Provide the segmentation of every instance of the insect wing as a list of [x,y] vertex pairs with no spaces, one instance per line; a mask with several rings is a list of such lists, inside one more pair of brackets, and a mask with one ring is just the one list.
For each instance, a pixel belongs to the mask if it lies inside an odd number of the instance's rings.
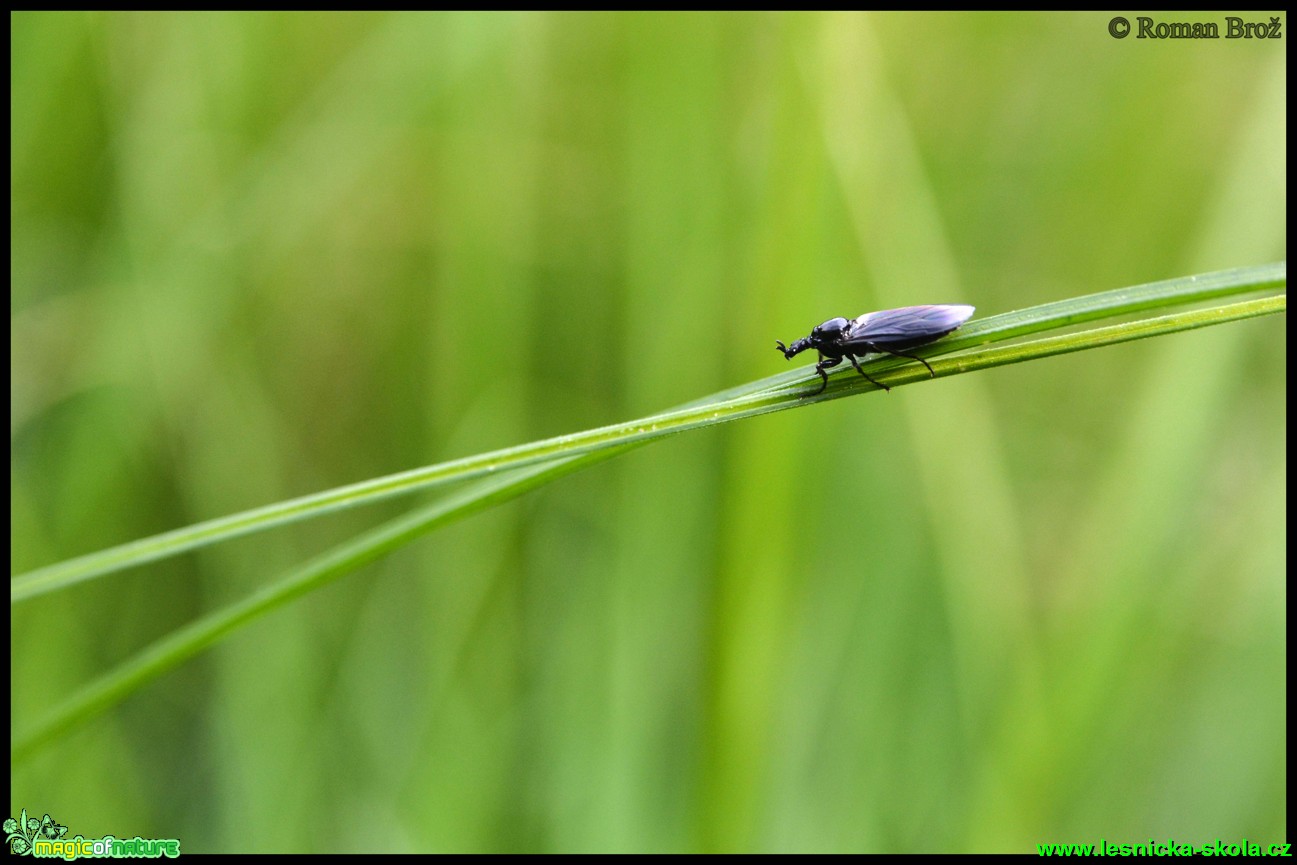
[[847,343],[870,343],[881,346],[916,346],[936,339],[956,329],[972,316],[975,307],[965,305],[922,305],[867,313],[853,320],[847,335]]

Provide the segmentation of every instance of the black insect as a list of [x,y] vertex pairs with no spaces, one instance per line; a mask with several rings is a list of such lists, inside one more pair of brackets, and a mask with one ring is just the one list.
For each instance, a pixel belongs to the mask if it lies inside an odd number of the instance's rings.
[[841,363],[844,358],[850,361],[854,368],[871,382],[886,391],[891,390],[865,373],[856,358],[868,354],[888,354],[920,361],[934,375],[932,367],[924,360],[905,351],[936,341],[958,328],[973,315],[974,307],[965,305],[922,305],[868,313],[851,320],[840,317],[831,319],[814,328],[809,336],[798,340],[786,347],[782,341],[777,341],[777,347],[788,360],[804,350],[816,349],[820,357],[815,369],[824,381],[821,388],[812,395],[820,394],[827,387],[828,377],[825,370]]

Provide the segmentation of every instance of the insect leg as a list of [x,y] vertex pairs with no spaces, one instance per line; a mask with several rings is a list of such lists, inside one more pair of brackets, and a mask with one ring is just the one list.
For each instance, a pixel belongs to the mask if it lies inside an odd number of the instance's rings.
[[855,369],[862,375],[868,379],[871,383],[887,392],[890,392],[890,387],[879,382],[867,374],[859,365],[855,356],[853,355],[846,355]]
[[813,394],[807,395],[817,395],[823,392],[827,386],[828,382],[828,377],[825,369],[834,367],[841,363],[842,358],[831,358],[825,357],[821,352],[820,359],[814,370],[820,375],[823,380],[821,388]]
[[927,361],[920,357],[897,351],[890,350],[874,344],[870,343],[870,350],[875,352],[898,356],[918,361],[924,365],[928,370],[931,377],[935,377],[935,373]]

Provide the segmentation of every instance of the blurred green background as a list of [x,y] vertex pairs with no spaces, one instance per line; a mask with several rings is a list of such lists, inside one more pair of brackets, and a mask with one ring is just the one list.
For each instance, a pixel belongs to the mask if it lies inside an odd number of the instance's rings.
[[[208,518],[429,463],[640,416],[789,368],[773,348],[829,317],[917,303],[975,303],[979,316],[1147,281],[1286,258],[1286,41],[1114,40],[1105,14],[563,14],[20,14],[11,17],[11,489],[13,573]],[[1021,851],[1043,841],[1286,840],[1285,327],[1270,318],[948,379],[682,435],[606,463],[434,535],[241,631],[12,771],[10,815],[49,812],[73,834],[180,838],[183,851]],[[14,607],[11,709],[19,725],[176,627],[253,592],[296,563],[418,503],[402,499],[222,545]]]

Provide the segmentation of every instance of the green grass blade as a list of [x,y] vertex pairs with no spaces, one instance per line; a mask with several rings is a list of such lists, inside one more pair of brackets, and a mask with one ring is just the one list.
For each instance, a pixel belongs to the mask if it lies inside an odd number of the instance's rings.
[[[82,689],[12,740],[11,755],[15,762],[124,699],[141,686],[196,655],[228,633],[408,543],[431,530],[503,502],[550,481],[648,442],[642,437],[610,447],[523,468],[478,483],[469,488],[366,533],[318,557],[242,601],[204,617],[162,639],[126,663]],[[1286,309],[1286,296],[1273,296],[1137,321],[1018,344],[963,353],[932,364],[936,376],[940,377],[1281,312]],[[863,390],[876,389],[868,381],[851,377],[845,386],[808,399],[800,399],[794,390],[774,397],[752,385],[729,392],[727,403],[763,407],[775,399],[786,406],[839,398]],[[886,378],[892,387],[927,379],[925,369],[910,364]]]
[[[209,614],[159,640],[117,668],[81,688],[32,725],[14,735],[11,745],[11,758],[16,762],[29,756],[43,746],[119,703],[139,688],[215,644],[222,637],[313,590],[322,587],[402,547],[430,531],[509,500],[539,486],[642,445],[638,442],[516,470],[484,481],[386,523],[320,555],[239,602]],[[749,384],[723,393],[729,399],[754,391]]]
[[[563,457],[577,456],[627,444],[652,440],[688,430],[826,400],[874,387],[857,381],[806,400],[797,396],[813,378],[803,369],[786,372],[681,408],[649,417],[480,454],[349,485],[210,520],[21,574],[11,580],[11,604],[87,580],[238,536],[339,510]],[[1001,341],[1054,328],[1173,305],[1203,302],[1287,285],[1285,261],[1115,290],[975,320],[947,339],[916,353],[926,358],[954,352],[973,345]],[[983,349],[961,358],[958,366],[942,365],[945,375],[1069,351],[1091,346],[1067,341],[1006,350]],[[927,376],[922,367],[911,365],[883,378],[890,385],[911,383]],[[907,363],[888,356],[865,365],[872,372],[887,373]],[[1108,334],[1103,345],[1137,338]]]
[[113,706],[150,681],[202,652],[222,637],[288,603],[402,547],[430,531],[506,501],[557,478],[636,447],[640,442],[516,470],[504,476],[487,479],[360,535],[320,555],[236,603],[206,615],[159,640],[123,664],[79,690],[30,727],[14,734],[10,755],[15,762],[25,758],[39,748]]

